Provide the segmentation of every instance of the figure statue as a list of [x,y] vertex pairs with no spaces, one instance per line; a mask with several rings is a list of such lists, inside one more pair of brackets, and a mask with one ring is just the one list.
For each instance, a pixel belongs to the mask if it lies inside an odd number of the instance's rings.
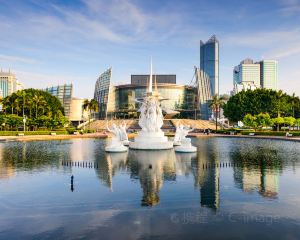
[[187,138],[185,137],[189,134],[188,133],[194,130],[194,128],[190,128],[190,126],[185,126],[181,125],[180,128],[181,137],[180,137],[182,142],[186,140]]
[[123,123],[119,125],[120,137],[120,142],[121,140],[124,145],[128,145],[129,144],[128,137],[126,130],[126,124],[124,120]]
[[[191,139],[185,137],[189,134],[188,133],[194,130],[194,128],[190,128],[190,126],[185,126],[181,124],[180,124],[177,129],[176,132],[178,131],[178,137],[180,140],[180,147],[178,143],[176,148],[175,146],[175,151],[178,152],[196,152],[197,150],[197,148],[191,145]],[[175,143],[175,141],[173,142]],[[177,144],[173,144],[175,145]]]
[[159,105],[158,99],[157,98],[153,96],[148,96],[150,97],[146,97],[140,109],[140,113],[139,124],[141,127],[143,131],[150,132],[160,132],[163,124],[163,118],[162,111]]
[[106,124],[106,129],[113,134],[112,139],[110,145],[108,145],[105,149],[106,151],[111,152],[122,152],[127,151],[127,149],[123,144],[121,140],[122,139],[121,132],[121,131],[113,122],[111,130],[108,126],[108,121]]
[[178,146],[181,145],[181,138],[183,126],[182,124],[177,124],[176,129],[176,130],[173,142],[174,146]]

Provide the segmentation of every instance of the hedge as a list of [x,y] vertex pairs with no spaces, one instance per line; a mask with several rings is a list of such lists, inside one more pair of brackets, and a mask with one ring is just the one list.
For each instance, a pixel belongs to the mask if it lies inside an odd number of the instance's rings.
[[[279,132],[275,131],[255,131],[257,132],[251,131],[242,131],[241,134],[244,135],[249,135],[249,133],[253,133],[258,136],[286,136],[286,132],[282,131]],[[290,131],[288,132],[294,136],[300,136],[300,132],[298,131]]]
[[[50,135],[52,133],[56,133],[58,135],[65,135],[69,133],[66,131],[26,131],[24,135]],[[23,131],[0,131],[0,136],[16,136],[20,133],[23,133]]]

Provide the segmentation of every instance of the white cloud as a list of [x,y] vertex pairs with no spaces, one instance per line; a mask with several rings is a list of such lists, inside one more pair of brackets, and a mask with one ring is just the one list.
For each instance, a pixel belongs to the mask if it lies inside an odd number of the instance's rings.
[[36,63],[37,61],[33,59],[29,58],[28,58],[17,56],[8,55],[0,54],[0,61],[3,61],[13,63],[19,62],[31,64]]

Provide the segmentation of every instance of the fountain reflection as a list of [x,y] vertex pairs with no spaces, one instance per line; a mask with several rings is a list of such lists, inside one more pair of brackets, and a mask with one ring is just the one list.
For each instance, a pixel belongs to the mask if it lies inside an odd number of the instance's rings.
[[160,201],[159,193],[163,185],[163,181],[176,181],[175,155],[173,150],[166,150],[164,151],[130,151],[129,156],[129,161],[131,173],[131,178],[139,178],[141,186],[143,190],[143,196],[141,202],[141,206],[153,206],[157,205]]

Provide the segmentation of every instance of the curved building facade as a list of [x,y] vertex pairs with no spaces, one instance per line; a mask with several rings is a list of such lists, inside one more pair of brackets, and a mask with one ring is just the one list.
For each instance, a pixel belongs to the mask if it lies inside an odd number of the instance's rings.
[[[197,92],[195,88],[190,86],[174,84],[157,84],[157,90],[162,97],[166,99],[161,102],[162,109],[167,109],[171,110],[178,111],[181,117],[190,118],[194,118],[195,113],[197,110]],[[115,87],[115,117],[119,118],[126,117],[137,117],[138,113],[137,112],[139,108],[139,103],[134,100],[139,99],[143,97],[146,92],[147,86],[135,85],[128,84],[126,85],[120,85]]]

